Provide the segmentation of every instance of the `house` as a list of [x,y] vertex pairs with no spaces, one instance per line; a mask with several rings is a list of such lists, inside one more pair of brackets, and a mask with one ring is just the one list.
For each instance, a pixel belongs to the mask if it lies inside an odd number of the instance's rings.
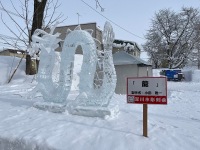
[[4,50],[0,51],[0,55],[3,56],[11,56],[20,57],[18,58],[24,57],[25,59],[25,51],[23,50],[7,49],[2,49]]
[[138,57],[131,55],[124,51],[120,51],[113,54],[113,59],[117,76],[117,82],[116,86],[115,93],[120,94],[126,94],[127,85],[126,81],[128,76],[129,77],[139,77],[152,76],[152,65],[149,63],[143,60]]
[[[93,38],[97,39],[96,43],[97,47],[97,49],[101,50],[102,48],[103,50],[102,45],[102,30],[100,30],[100,29],[95,22],[90,23],[80,24],[81,29],[83,30],[87,30],[92,33],[93,34],[91,34]],[[76,25],[60,26],[55,28],[54,33],[61,33],[59,37],[59,39],[60,37],[62,41],[63,39],[63,42],[61,42],[61,46],[57,49],[55,50],[60,51],[62,51],[62,47],[63,43],[65,38],[68,33],[67,32],[68,29],[73,30],[78,26],[77,23]],[[76,54],[82,54],[82,50],[80,46],[78,46],[76,52]],[[49,32],[49,29],[47,29],[47,32]]]
[[[134,56],[140,57],[140,53],[141,53],[140,49],[136,42],[130,41],[125,40],[115,39],[113,43],[113,54],[119,51],[125,51],[130,54]],[[84,30],[93,31],[92,33],[92,37],[93,37],[97,40],[96,43],[98,51],[103,49],[102,38],[102,31],[97,25],[97,23],[93,22],[92,23],[88,23],[80,24],[81,29]],[[58,37],[61,38],[63,41],[61,42],[61,46],[56,50],[58,51],[62,51],[62,48],[63,42],[67,34],[68,34],[67,31],[68,29],[73,30],[79,25],[77,23],[76,25],[60,26],[55,28],[54,33],[60,33],[62,34]],[[79,45],[76,51],[76,54],[82,54],[82,51],[80,46]],[[49,32],[49,29],[47,29],[47,32]],[[97,42],[98,41],[100,42]]]
[[26,69],[25,71],[27,75],[33,75],[37,73],[37,72],[39,61],[35,59],[33,59],[29,56],[31,55],[27,55],[27,52],[23,50],[11,49],[5,49],[1,51],[0,50],[0,55],[3,56],[12,56],[26,59]]

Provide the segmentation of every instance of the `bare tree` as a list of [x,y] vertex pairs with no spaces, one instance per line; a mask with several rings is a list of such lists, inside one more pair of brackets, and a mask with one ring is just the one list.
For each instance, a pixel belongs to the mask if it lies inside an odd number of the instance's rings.
[[189,62],[188,66],[197,66],[198,69],[200,69],[200,36],[199,38],[200,34],[200,24],[197,24],[195,30],[196,36],[198,37],[196,41],[197,41],[194,46],[194,49],[193,49],[191,54],[189,55],[188,62]]
[[[27,52],[27,48],[30,47],[31,39],[31,37],[37,28],[46,30],[45,29],[47,28],[58,21],[61,23],[66,19],[62,20],[63,14],[61,13],[57,15],[56,14],[57,8],[58,10],[60,3],[59,5],[58,0],[33,0],[35,1],[29,0],[19,1],[20,8],[14,5],[13,1],[11,0],[10,1],[10,2],[12,6],[12,11],[9,11],[8,8],[4,7],[7,6],[0,0],[0,5],[2,10],[4,10],[8,17],[16,27],[18,31],[16,34],[16,30],[14,30],[6,23],[4,18],[1,13],[1,19],[4,25],[13,35],[12,41],[4,36],[0,37],[3,42],[11,47],[15,49],[21,49],[22,45],[25,49]],[[26,73],[29,74],[33,74],[35,73],[30,73],[30,66],[31,56],[27,55],[26,55],[27,60]],[[29,7],[33,5],[33,4],[34,3],[34,9]],[[15,73],[17,68],[13,71],[13,75]],[[20,24],[20,22],[25,22],[25,24]]]
[[[60,5],[57,0],[34,0],[34,2],[31,0],[25,0],[23,1],[19,0],[19,5],[20,7],[15,6],[12,0],[9,1],[12,5],[12,12],[7,10],[9,9],[5,7],[6,5],[0,0],[0,4],[1,8],[2,8],[13,23],[17,27],[18,33],[15,33],[16,31],[10,28],[8,24],[4,21],[6,19],[4,19],[1,14],[1,19],[3,23],[7,28],[13,35],[17,40],[14,43],[16,45],[17,41],[21,41],[25,46],[29,45],[31,41],[31,37],[34,32],[37,28],[43,29],[47,28],[58,21],[61,23],[66,19],[62,20],[63,14],[61,13],[57,15],[56,16],[56,12]],[[9,45],[15,47],[13,44],[13,40],[12,42],[7,42],[6,39],[2,39]],[[25,24],[21,24],[18,22],[25,22]],[[34,3],[34,8],[29,8],[31,7]],[[11,10],[10,7],[9,10]],[[15,16],[12,15],[15,14]]]
[[199,34],[196,29],[198,28],[196,28],[199,23],[199,12],[197,9],[191,8],[182,8],[181,12],[180,13],[176,13],[172,11],[169,9],[160,10],[159,12],[155,14],[155,16],[152,20],[152,25],[146,36],[147,41],[143,46],[146,51],[152,55],[149,56],[153,56],[152,53],[155,55],[159,54],[160,60],[162,63],[162,67],[166,67],[173,68],[183,67],[187,62],[189,54],[191,53],[194,48],[195,44],[199,41]]
[[[13,0],[9,0],[12,5],[12,10],[10,7],[9,10],[5,6],[7,5],[0,0],[0,7],[7,15],[16,27],[18,31],[18,33],[9,26],[4,20],[6,20],[2,17],[2,13],[1,15],[1,19],[3,23],[7,28],[13,35],[13,38],[12,38],[8,40],[5,36],[0,36],[0,39],[3,40],[4,44],[6,44],[14,48],[15,49],[21,49],[22,44],[24,46],[26,50],[30,47],[31,39],[32,36],[35,30],[39,28],[45,30],[57,22],[61,23],[66,19],[60,20],[63,18],[63,14],[61,13],[57,15],[56,11],[57,11],[60,5],[57,0],[23,0],[25,1],[19,0],[21,7],[22,8],[16,8],[18,7],[14,5]],[[26,73],[29,74],[33,74],[35,73],[30,73],[30,68],[31,64],[30,61],[31,57],[30,55],[26,55]],[[100,5],[99,0],[95,0],[96,2],[96,8],[100,7],[102,12],[105,9]],[[22,20],[26,24],[20,24],[18,20]],[[32,9],[31,5],[32,7],[34,3],[34,7]],[[17,72],[15,70],[13,73]],[[6,0],[6,4],[8,3]],[[8,11],[11,10],[13,11]],[[15,18],[18,17],[17,19]]]
[[[20,8],[14,5],[13,0],[9,0],[12,6],[12,8],[7,8],[6,6],[8,2],[8,1],[4,2],[0,0],[0,8],[8,15],[4,17],[8,17],[16,27],[18,31],[16,34],[16,30],[14,30],[6,23],[4,18],[1,13],[1,18],[2,22],[7,29],[11,32],[13,36],[12,41],[8,40],[4,36],[0,36],[1,40],[3,40],[5,44],[10,45],[10,46],[15,48],[20,49],[20,45],[22,45],[26,47],[30,45],[32,35],[37,28],[42,29],[46,29],[57,22],[62,23],[66,18],[63,19],[63,14],[61,13],[57,14],[60,5],[59,0],[33,0],[35,1],[29,0],[19,0],[19,4]],[[101,5],[99,1],[100,0],[95,0],[96,4],[96,8],[100,8],[102,12],[104,9]],[[20,24],[20,22],[24,22],[26,24]]]
[[150,60],[152,63],[154,68],[159,68],[161,65],[161,63],[163,59],[163,57],[159,57],[162,55],[162,49],[161,38],[156,31],[152,31],[152,30],[155,30],[153,29],[148,30],[152,32],[149,32],[147,33],[146,38],[148,39],[146,43],[143,45],[142,45],[144,50],[148,52],[147,54],[150,56]]

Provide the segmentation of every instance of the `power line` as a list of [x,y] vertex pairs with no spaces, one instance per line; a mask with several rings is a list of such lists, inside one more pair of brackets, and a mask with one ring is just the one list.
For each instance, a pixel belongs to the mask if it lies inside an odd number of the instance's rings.
[[95,9],[87,3],[85,2],[86,1],[80,0],[94,11],[109,21],[118,27],[130,34],[137,37],[142,39],[145,40],[144,38],[139,36],[124,28],[113,21],[102,14]]

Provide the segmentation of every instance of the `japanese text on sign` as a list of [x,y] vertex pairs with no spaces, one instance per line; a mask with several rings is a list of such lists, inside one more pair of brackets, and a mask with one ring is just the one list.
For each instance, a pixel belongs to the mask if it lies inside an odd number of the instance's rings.
[[140,77],[136,78],[132,77],[128,78],[127,79],[127,102],[129,103],[148,104],[167,104],[167,85],[166,78],[164,77]]

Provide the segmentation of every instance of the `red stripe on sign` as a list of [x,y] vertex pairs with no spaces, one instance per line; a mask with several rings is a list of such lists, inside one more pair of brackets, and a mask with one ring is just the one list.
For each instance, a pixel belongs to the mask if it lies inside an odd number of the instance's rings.
[[165,96],[138,96],[128,95],[127,98],[127,103],[142,104],[167,104],[167,97]]

